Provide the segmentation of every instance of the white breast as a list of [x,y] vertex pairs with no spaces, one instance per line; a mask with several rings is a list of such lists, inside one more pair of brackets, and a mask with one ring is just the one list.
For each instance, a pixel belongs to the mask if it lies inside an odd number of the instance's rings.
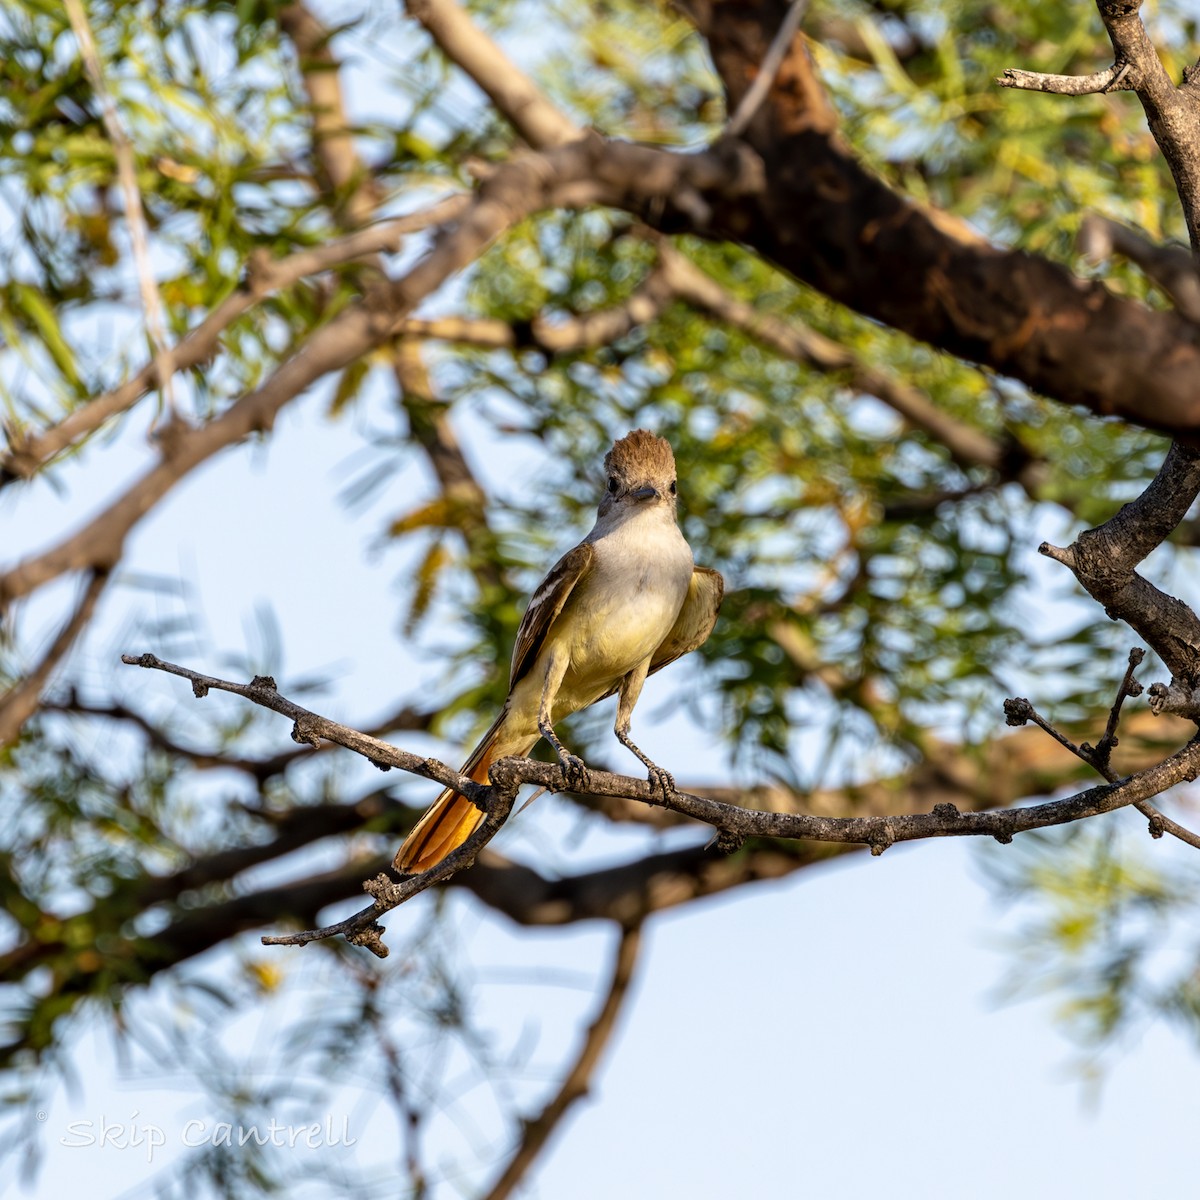
[[658,506],[623,522],[592,542],[595,553],[594,567],[578,597],[572,596],[572,605],[578,604],[588,614],[582,623],[589,635],[574,639],[571,649],[571,673],[604,679],[606,688],[651,655],[669,633],[685,600],[693,571],[692,553],[669,510]]

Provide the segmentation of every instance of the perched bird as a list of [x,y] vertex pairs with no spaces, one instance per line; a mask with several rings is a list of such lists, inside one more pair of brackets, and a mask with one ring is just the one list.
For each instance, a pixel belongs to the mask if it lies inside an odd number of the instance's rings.
[[[639,428],[616,442],[604,459],[607,483],[594,527],[581,543],[564,555],[534,592],[519,628],[511,668],[509,695],[499,715],[461,770],[477,783],[487,783],[490,766],[503,757],[527,755],[541,736],[553,746],[571,788],[586,788],[587,768],[559,740],[553,726],[565,717],[615,693],[620,696],[614,730],[618,739],[647,766],[651,783],[666,793],[674,790],[674,780],[633,743],[629,735],[632,712],[647,676],[703,644],[714,626],[723,595],[723,578],[717,571],[694,565],[692,553],[678,526],[676,468],[672,449],[666,440]],[[393,861],[397,870],[412,874],[433,867],[467,839],[484,817],[468,799],[448,787],[410,832]]]

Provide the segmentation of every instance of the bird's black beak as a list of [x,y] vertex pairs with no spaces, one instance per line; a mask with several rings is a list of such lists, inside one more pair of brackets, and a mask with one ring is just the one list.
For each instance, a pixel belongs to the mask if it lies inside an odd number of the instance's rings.
[[657,499],[659,495],[658,491],[654,487],[648,486],[644,486],[630,493],[632,499],[639,502]]

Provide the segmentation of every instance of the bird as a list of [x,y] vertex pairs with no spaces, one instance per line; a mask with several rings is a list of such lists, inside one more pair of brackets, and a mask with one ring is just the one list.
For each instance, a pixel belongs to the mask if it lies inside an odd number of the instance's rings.
[[[511,664],[509,694],[499,714],[461,770],[480,785],[488,782],[490,767],[504,756],[527,756],[542,736],[553,746],[569,789],[587,790],[587,766],[564,746],[553,728],[562,719],[615,693],[619,696],[614,732],[618,740],[648,768],[650,784],[667,796],[676,789],[672,775],[652,761],[630,738],[631,714],[647,677],[703,644],[714,627],[724,593],[724,578],[715,570],[694,564],[692,552],[678,525],[676,464],[670,443],[646,429],[636,429],[615,442],[604,459],[606,485],[591,532],[556,563],[532,595],[519,627]],[[393,866],[403,874],[428,871],[464,842],[483,820],[483,812],[453,788],[446,788],[416,824],[396,854]]]

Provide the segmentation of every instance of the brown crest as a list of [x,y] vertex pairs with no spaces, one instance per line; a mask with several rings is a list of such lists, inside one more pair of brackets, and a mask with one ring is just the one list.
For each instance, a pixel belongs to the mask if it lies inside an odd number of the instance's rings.
[[651,479],[669,479],[675,476],[675,461],[671,446],[666,440],[644,429],[636,429],[614,443],[604,460],[606,473],[619,476],[625,481]]

